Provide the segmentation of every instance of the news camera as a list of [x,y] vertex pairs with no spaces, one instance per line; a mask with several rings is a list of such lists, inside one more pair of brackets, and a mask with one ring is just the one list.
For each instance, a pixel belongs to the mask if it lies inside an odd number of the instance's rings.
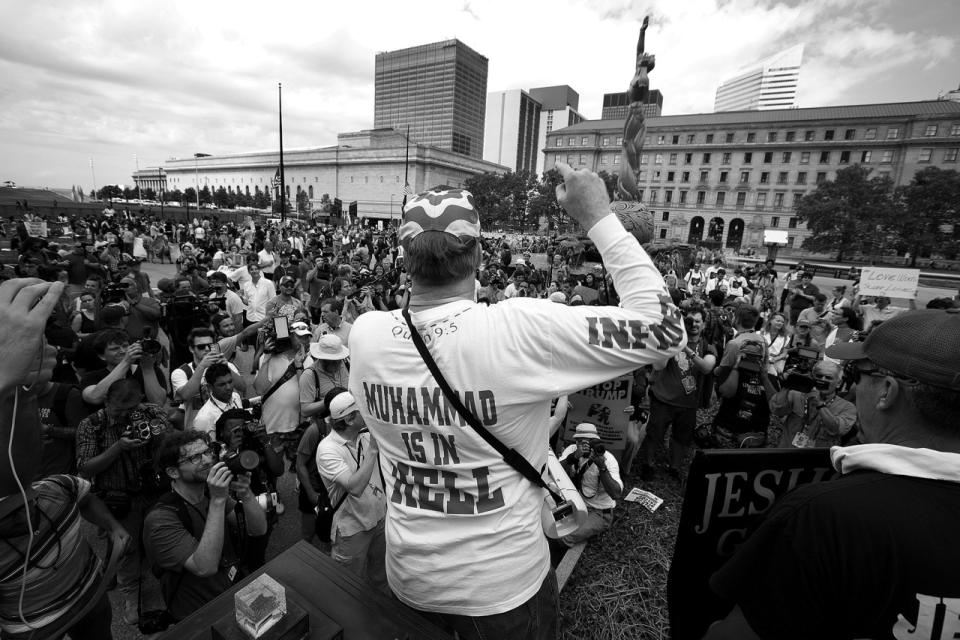
[[785,379],[784,384],[786,388],[804,393],[810,392],[815,386],[813,375],[813,370],[820,358],[820,351],[814,348],[802,347],[796,347],[789,350],[787,359],[784,366]]

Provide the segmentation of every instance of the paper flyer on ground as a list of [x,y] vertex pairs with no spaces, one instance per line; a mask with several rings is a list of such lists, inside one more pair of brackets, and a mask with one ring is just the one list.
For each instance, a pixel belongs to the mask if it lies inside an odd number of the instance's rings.
[[656,511],[663,503],[663,499],[650,492],[634,487],[624,496],[624,500],[634,502],[638,502],[647,509],[652,512]]

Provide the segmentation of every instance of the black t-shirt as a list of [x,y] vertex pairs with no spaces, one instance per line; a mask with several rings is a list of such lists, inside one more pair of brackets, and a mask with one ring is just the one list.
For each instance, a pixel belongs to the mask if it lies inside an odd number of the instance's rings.
[[[853,473],[837,480],[800,487],[777,502],[759,529],[750,536],[734,557],[711,578],[711,588],[721,596],[739,605],[753,630],[763,639],[823,640],[861,638],[892,639],[899,614],[911,622],[898,637],[904,637],[918,620],[918,602],[924,600],[923,611],[946,604],[947,629],[955,629],[960,593],[960,483],[891,475],[870,471]],[[908,636],[925,640],[934,637],[928,629]]]

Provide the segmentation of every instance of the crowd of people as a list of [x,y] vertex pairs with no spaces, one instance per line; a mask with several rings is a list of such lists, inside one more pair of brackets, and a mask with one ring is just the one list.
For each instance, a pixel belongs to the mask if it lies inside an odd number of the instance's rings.
[[[721,257],[676,269],[676,260],[654,261],[611,215],[604,185],[595,175],[563,167],[558,198],[594,242],[604,262],[595,269],[577,269],[578,254],[555,238],[484,237],[469,193],[451,189],[412,198],[399,229],[317,224],[221,224],[211,216],[182,225],[124,213],[98,220],[72,220],[73,247],[60,247],[31,236],[18,238],[19,261],[0,289],[4,322],[21,322],[13,333],[2,335],[3,442],[24,457],[3,467],[0,533],[16,548],[28,539],[73,535],[81,516],[111,534],[123,550],[116,575],[124,622],[139,624],[142,575],[149,566],[160,579],[168,624],[177,622],[265,563],[268,540],[281,518],[299,517],[301,537],[327,551],[336,562],[462,637],[555,637],[557,592],[548,543],[541,531],[542,494],[530,490],[515,464],[463,427],[474,417],[538,470],[544,467],[552,434],[563,420],[568,394],[631,372],[635,378],[633,429],[649,415],[639,455],[643,480],[665,473],[682,479],[693,447],[822,447],[879,442],[873,418],[859,402],[864,374],[956,388],[956,380],[930,381],[923,366],[876,355],[876,349],[894,350],[884,326],[923,321],[923,312],[860,296],[856,282],[822,293],[804,265],[727,268]],[[30,596],[18,592],[23,554],[0,562],[0,626],[6,634],[26,633],[36,621],[72,620],[71,638],[109,638],[109,604],[101,600],[75,620],[79,596],[100,568],[87,545],[79,542],[54,563],[67,568],[53,608],[43,589],[51,580],[40,563],[24,574]],[[559,459],[587,504],[587,526],[560,541],[568,546],[608,528],[633,456],[620,460],[602,448],[595,425],[582,423]],[[754,622],[754,611],[731,568],[717,586],[740,604],[738,621]],[[28,537],[16,508],[33,502],[48,521]],[[168,259],[176,263],[176,276],[152,283],[141,262]],[[296,510],[277,495],[280,482],[297,484]],[[863,373],[867,359],[882,368]],[[704,408],[713,421],[697,424]]]

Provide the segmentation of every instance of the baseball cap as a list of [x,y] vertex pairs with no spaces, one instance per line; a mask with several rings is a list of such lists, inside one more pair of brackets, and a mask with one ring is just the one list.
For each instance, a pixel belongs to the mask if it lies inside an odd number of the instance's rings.
[[587,439],[600,440],[600,437],[595,426],[589,423],[581,423],[575,428],[574,439]]
[[891,372],[939,388],[960,391],[960,368],[956,365],[960,358],[960,309],[932,309],[907,312],[885,321],[870,332],[864,342],[837,343],[826,349],[826,355],[837,360],[859,360],[866,359]]
[[342,392],[330,401],[329,410],[331,419],[341,419],[358,410],[357,404],[351,393],[347,392]]
[[307,336],[312,335],[310,329],[306,323],[302,322],[295,322],[290,325],[290,330],[297,335],[302,336]]
[[567,302],[565,294],[558,291],[550,294],[549,299],[552,302],[564,304]]
[[444,190],[430,190],[417,195],[408,201],[404,209],[403,220],[398,233],[398,238],[405,251],[412,239],[425,231],[440,231],[459,237],[479,237],[481,232],[479,218],[472,194],[468,191],[461,189],[446,189]]

